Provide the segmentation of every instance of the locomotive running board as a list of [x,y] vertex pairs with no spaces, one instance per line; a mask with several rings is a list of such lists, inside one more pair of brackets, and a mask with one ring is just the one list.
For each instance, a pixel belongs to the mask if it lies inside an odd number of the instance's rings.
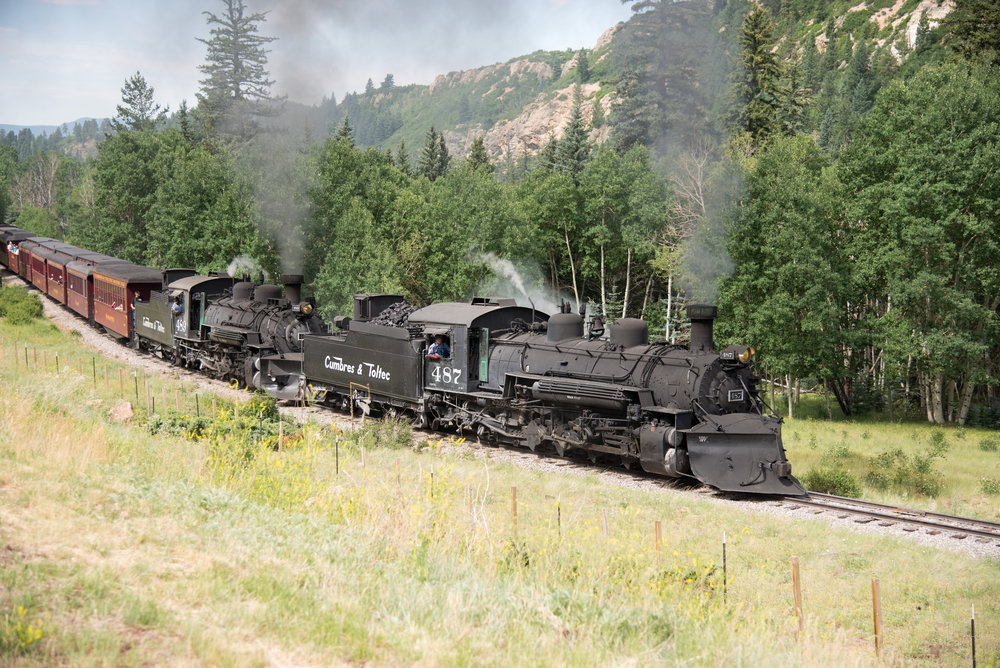
[[793,476],[780,440],[780,423],[775,419],[752,414],[708,415],[703,421],[686,432],[687,449],[692,473],[699,480],[723,491],[783,495],[805,495],[806,491]]

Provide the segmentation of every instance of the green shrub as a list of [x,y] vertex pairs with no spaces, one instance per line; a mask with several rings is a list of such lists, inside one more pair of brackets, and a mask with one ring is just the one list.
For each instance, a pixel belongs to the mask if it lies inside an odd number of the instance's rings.
[[1,287],[0,292],[0,317],[5,317],[11,324],[18,325],[27,324],[43,316],[42,304],[37,296],[29,293],[27,289],[19,287]]
[[828,467],[829,468],[812,469],[803,477],[803,483],[808,490],[817,492],[849,497],[858,497],[861,491],[861,487],[855,476],[845,469]]
[[909,456],[899,448],[879,454],[869,460],[869,469],[864,481],[870,486],[880,490],[894,489],[904,493],[913,493],[933,497],[940,493],[944,485],[942,474],[934,468],[934,459],[943,458],[949,446],[945,439],[936,437],[937,431],[931,438],[932,445],[929,450],[923,454]]
[[1000,480],[988,478],[983,478],[981,481],[981,488],[984,494],[992,496],[1000,495]]
[[980,450],[987,452],[997,452],[1000,448],[1000,438],[993,436],[984,439],[980,441],[979,446]]

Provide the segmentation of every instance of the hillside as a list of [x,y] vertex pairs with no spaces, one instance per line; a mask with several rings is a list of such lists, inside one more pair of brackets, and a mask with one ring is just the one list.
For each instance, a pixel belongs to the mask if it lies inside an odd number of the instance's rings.
[[[592,47],[577,51],[541,51],[482,67],[439,75],[431,84],[387,88],[380,86],[294,114],[306,119],[315,134],[333,130],[348,117],[360,145],[395,149],[403,141],[414,155],[430,126],[444,132],[451,154],[464,155],[475,136],[483,135],[489,155],[495,159],[510,153],[535,155],[552,137],[559,138],[570,116],[575,86],[579,81],[584,119],[591,124],[590,139],[599,144],[610,136],[613,112],[622,98],[618,89],[621,75],[643,49],[658,49],[664,78],[670,78],[669,69],[684,58],[690,33],[667,20],[658,25],[651,11],[636,14],[629,22],[610,27]],[[857,44],[865,42],[870,50],[870,66],[887,78],[917,51],[922,16],[931,32],[954,7],[954,0],[874,0],[870,2],[774,2],[761,2],[771,13],[776,23],[779,51],[787,63],[797,63],[811,91],[811,123],[817,132],[823,119],[821,110],[840,89]],[[697,52],[700,59],[718,58],[720,62],[699,70],[699,95],[710,89],[714,108],[725,106],[734,49],[730,41],[750,5],[745,2],[728,2],[714,14],[703,12],[708,24],[696,28],[719,36],[717,53]],[[709,3],[690,2],[667,7],[665,15],[704,10]]]

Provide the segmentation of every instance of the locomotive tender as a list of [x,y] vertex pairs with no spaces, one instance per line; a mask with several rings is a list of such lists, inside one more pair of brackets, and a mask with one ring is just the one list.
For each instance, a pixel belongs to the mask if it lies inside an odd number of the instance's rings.
[[[387,323],[379,315],[403,303],[399,295],[356,294],[354,318],[337,318],[338,333],[303,336],[301,365],[277,355],[265,359],[257,386],[279,397],[292,398],[305,387],[314,400],[346,409],[353,403],[364,411],[411,412],[422,426],[468,430],[492,441],[537,448],[552,447],[560,456],[575,450],[593,459],[610,457],[652,473],[679,478],[693,478],[724,491],[790,495],[806,494],[792,474],[781,443],[779,418],[766,415],[751,366],[751,349],[741,345],[715,351],[711,327],[717,311],[713,306],[689,305],[693,339],[688,347],[649,341],[644,321],[626,318],[611,325],[609,339],[600,338],[601,325],[592,321],[590,334],[584,335],[584,317],[564,311],[550,316],[505,299],[476,299],[471,303],[439,303],[411,311],[405,321]],[[431,341],[440,334],[451,342],[451,358],[425,355]]]
[[[781,443],[780,419],[766,414],[751,365],[752,350],[742,345],[715,351],[712,334],[715,306],[689,305],[692,327],[689,347],[649,341],[644,321],[626,318],[611,325],[609,338],[603,338],[603,323],[594,318],[586,334],[584,318],[565,309],[551,316],[508,299],[478,298],[469,303],[437,303],[419,309],[406,304],[400,295],[356,294],[353,318],[339,316],[333,333],[313,311],[313,301],[301,299],[301,275],[282,275],[283,286],[237,281],[226,274],[198,275],[187,269],[157,270],[86,251],[9,226],[0,226],[0,239],[7,246],[0,263],[55,300],[128,345],[220,378],[237,378],[280,399],[310,398],[330,405],[413,415],[422,427],[467,429],[490,441],[585,454],[593,460],[611,458],[654,474],[695,479],[724,491],[789,495],[806,494],[793,476]],[[446,359],[426,352],[437,335],[448,339],[451,353]],[[180,314],[170,307],[179,301]]]

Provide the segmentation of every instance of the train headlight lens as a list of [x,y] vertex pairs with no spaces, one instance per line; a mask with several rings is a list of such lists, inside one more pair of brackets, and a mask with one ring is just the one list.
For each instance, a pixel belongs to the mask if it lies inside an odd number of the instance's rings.
[[309,315],[313,312],[313,308],[312,304],[308,303],[302,305],[301,310],[303,314]]
[[742,363],[746,363],[749,361],[753,351],[750,347],[741,352],[738,356],[739,361]]

